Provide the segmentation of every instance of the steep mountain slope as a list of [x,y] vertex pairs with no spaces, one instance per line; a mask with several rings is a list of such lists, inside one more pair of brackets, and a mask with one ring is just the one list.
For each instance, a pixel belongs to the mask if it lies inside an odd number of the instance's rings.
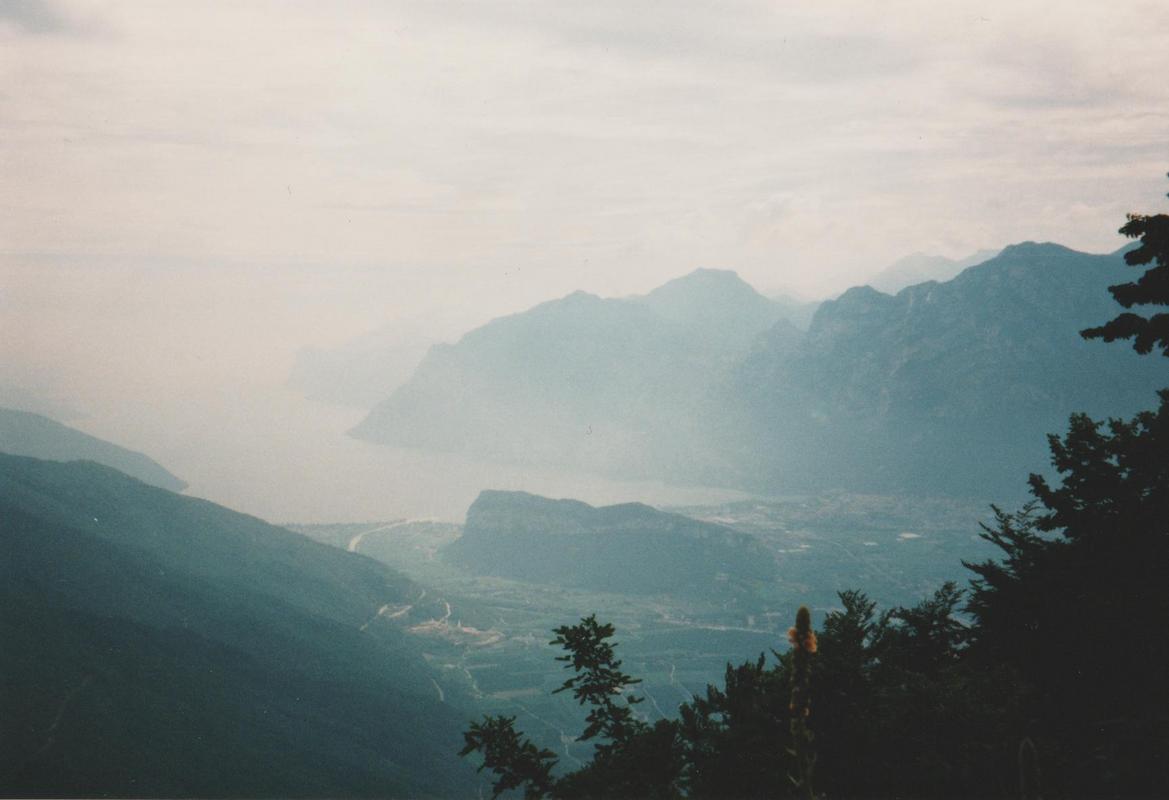
[[575,500],[553,500],[521,492],[483,491],[469,510],[462,537],[445,547],[442,557],[475,573],[603,591],[648,594],[664,593],[705,598],[724,596],[747,590],[752,582],[774,580],[776,572],[774,557],[749,534],[634,503],[597,508]]
[[181,491],[187,484],[148,457],[86,434],[31,412],[0,408],[0,452],[58,461],[88,460],[107,465],[149,484],[173,491]]
[[465,335],[457,344],[433,347],[410,381],[379,406],[352,432],[354,436],[381,443],[469,452],[498,459],[579,466],[618,474],[655,475],[671,472],[682,459],[695,457],[694,439],[704,425],[704,403],[709,384],[728,372],[758,335],[781,322],[779,309],[729,272],[700,270],[638,298],[604,299],[581,292],[490,323]]
[[223,508],[145,485],[114,470],[87,462],[65,464],[0,455],[0,639],[0,669],[6,689],[0,695],[0,787],[16,795],[217,796],[421,796],[473,792],[471,775],[453,756],[466,712],[438,701],[429,669],[408,636],[387,624],[370,624],[383,606],[417,597],[417,586],[385,567]]
[[997,258],[968,269],[950,282],[918,284],[890,297],[869,287],[855,288],[821,306],[805,339],[796,347],[760,347],[743,363],[724,395],[728,409],[727,440],[740,435],[734,461],[746,466],[745,476],[758,475],[757,485],[819,485],[973,493],[1021,488],[1027,471],[1041,471],[1047,463],[1044,434],[1064,429],[1069,414],[1082,410],[1097,415],[1126,415],[1153,402],[1153,390],[1169,381],[1164,366],[1136,356],[1125,348],[1081,340],[1077,330],[1113,316],[1117,308],[1105,290],[1127,274],[1119,255],[1089,255],[1052,244],[1025,243],[1006,248]]

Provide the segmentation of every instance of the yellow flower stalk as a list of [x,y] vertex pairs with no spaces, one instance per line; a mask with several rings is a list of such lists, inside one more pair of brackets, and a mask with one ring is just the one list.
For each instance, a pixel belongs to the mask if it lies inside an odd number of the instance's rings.
[[811,800],[816,798],[812,785],[812,775],[816,756],[812,749],[813,735],[807,723],[811,713],[810,679],[811,661],[818,648],[816,636],[811,627],[811,616],[807,606],[801,606],[797,613],[795,626],[788,630],[788,638],[793,648],[792,665],[792,689],[789,710],[791,714],[790,728],[791,746],[788,751],[794,761],[795,771],[789,777],[798,793]]

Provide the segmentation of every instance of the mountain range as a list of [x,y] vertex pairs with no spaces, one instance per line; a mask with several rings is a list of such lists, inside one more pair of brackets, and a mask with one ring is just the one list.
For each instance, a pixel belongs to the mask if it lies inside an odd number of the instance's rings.
[[1022,492],[1028,472],[1042,472],[1047,464],[1046,434],[1064,430],[1070,414],[1083,411],[1096,416],[1125,416],[1148,406],[1169,377],[1161,363],[1141,358],[1126,347],[1081,339],[1078,330],[1114,316],[1118,309],[1105,288],[1127,277],[1121,254],[1089,255],[1052,244],[1022,243],[946,282],[926,282],[887,296],[869,287],[857,287],[821,305],[807,334],[794,349],[786,343],[758,348],[739,364],[733,379],[721,388],[724,426],[718,440],[739,442],[730,460],[743,470],[739,482],[756,488],[840,485],[863,490],[906,490],[963,494]]
[[627,475],[660,474],[688,456],[693,426],[702,425],[709,385],[730,375],[737,362],[761,333],[798,339],[801,332],[782,318],[781,309],[730,272],[702,269],[641,296],[606,300],[583,291],[489,323],[463,336],[456,344],[433,346],[410,380],[371,412],[351,435],[383,444],[465,452],[496,459],[572,466]]
[[1111,318],[1118,310],[1105,288],[1131,277],[1119,253],[1092,256],[1054,244],[1021,243],[946,280],[918,283],[891,295],[863,285],[819,305],[806,333],[786,319],[779,304],[763,297],[731,272],[700,270],[640,297],[607,300],[580,292],[468,332],[457,344],[434,346],[408,382],[372,411],[352,434],[379,443],[465,452],[501,460],[574,466],[618,476],[652,477],[772,492],[798,488],[933,492],[980,496],[1024,492],[1026,473],[1045,469],[1045,435],[1063,429],[1072,412],[1119,416],[1147,406],[1167,379],[1163,366],[1138,358],[1125,347],[1081,340],[1078,330]]
[[458,689],[438,693],[436,678],[413,639],[381,616],[379,609],[411,602],[421,591],[411,581],[377,562],[317,542],[205,501],[176,495],[92,462],[63,463],[0,454],[0,671],[5,689],[0,694],[0,787],[7,796],[213,797],[232,796],[465,796],[475,791],[472,770],[454,757],[467,711],[458,706]]

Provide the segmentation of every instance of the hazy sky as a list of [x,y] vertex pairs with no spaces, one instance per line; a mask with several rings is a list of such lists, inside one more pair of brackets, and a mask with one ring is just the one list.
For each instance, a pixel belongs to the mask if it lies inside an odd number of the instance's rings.
[[1054,240],[1088,251],[1113,250],[1125,211],[1163,211],[1169,164],[1169,2],[1145,2],[607,2],[102,3],[0,1],[0,379],[66,394],[101,419],[145,417],[126,397],[178,402],[195,386],[227,397],[255,371],[276,382],[302,344],[336,342],[386,322],[411,318],[444,332],[580,288],[606,295],[640,292],[698,267],[730,267],[761,289],[822,295],[846,288],[913,250],[957,256],[1023,239]]
[[1124,211],[1160,203],[1169,154],[1169,4],[1162,2],[792,3],[590,2],[246,3],[52,3],[6,0],[0,4],[0,155],[3,171],[0,241],[8,254],[45,254],[89,260],[126,259],[309,270],[325,278],[357,267],[402,273],[411,293],[419,272],[441,284],[452,274],[504,295],[521,282],[543,297],[583,287],[604,293],[636,292],[698,266],[726,266],[764,288],[788,285],[814,293],[839,289],[914,249],[957,255],[1026,238],[1053,239],[1086,249],[1112,248]]

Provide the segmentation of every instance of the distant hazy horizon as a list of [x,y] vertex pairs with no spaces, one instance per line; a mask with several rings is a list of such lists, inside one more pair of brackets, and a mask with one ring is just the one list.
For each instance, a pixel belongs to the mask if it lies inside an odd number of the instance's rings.
[[[86,0],[16,0],[0,4],[0,389],[70,411],[75,426],[152,455],[209,497],[245,511],[298,520],[428,511],[463,502],[472,485],[495,475],[482,465],[435,463],[420,471],[339,436],[360,414],[304,401],[284,388],[298,350],[336,345],[387,326],[427,340],[450,340],[486,321],[580,289],[608,297],[642,293],[697,268],[733,269],[762,293],[822,298],[861,284],[904,255],[921,252],[955,258],[1025,240],[1052,241],[1092,253],[1116,250],[1125,212],[1162,209],[1169,125],[1169,7],[1161,3],[824,3],[796,8],[768,3],[583,3],[111,4]],[[557,492],[568,478],[522,472],[504,480]],[[463,475],[447,495],[424,485],[428,468],[435,478]],[[339,498],[335,490],[361,473],[360,497]],[[598,485],[585,499],[624,497],[622,488]]]

